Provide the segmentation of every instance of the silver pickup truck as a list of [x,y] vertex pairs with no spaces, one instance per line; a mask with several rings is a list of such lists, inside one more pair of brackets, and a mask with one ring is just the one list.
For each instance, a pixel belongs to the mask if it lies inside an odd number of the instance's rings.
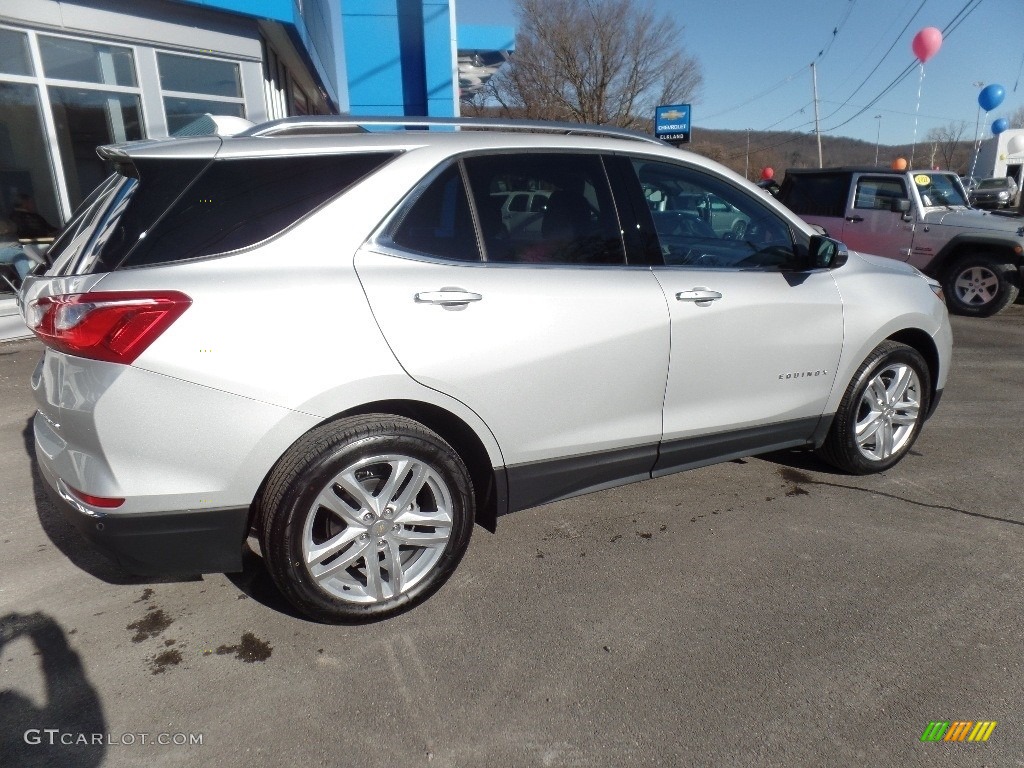
[[970,208],[959,179],[953,172],[911,170],[900,172],[877,168],[788,169],[778,199],[809,223],[824,227],[830,236],[845,243],[851,250],[879,255],[907,262],[942,282],[950,312],[982,317],[1001,312],[1017,299],[1022,281],[1024,242],[1024,217],[1010,213],[996,213]]

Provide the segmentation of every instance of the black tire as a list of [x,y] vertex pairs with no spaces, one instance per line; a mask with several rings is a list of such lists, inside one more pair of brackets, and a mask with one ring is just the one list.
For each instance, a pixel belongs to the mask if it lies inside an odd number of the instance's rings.
[[982,253],[966,255],[955,260],[945,272],[943,279],[943,289],[950,312],[966,316],[987,317],[1001,312],[1015,302],[1019,292],[1019,270],[1012,264],[1001,262],[998,256]]
[[[886,470],[900,461],[912,447],[920,432],[931,402],[931,380],[928,365],[920,354],[913,348],[897,342],[885,341],[872,351],[858,369],[847,388],[824,443],[818,450],[819,456],[828,463],[851,474],[870,474]],[[901,365],[912,371],[914,375],[899,402],[885,404],[876,419],[871,418],[875,410],[869,402],[877,391],[867,392],[872,383],[896,382],[895,370]],[[858,440],[857,423],[872,424],[879,422],[876,432],[865,435],[866,445]],[[892,450],[888,455],[879,440],[886,430],[892,431]],[[912,424],[905,423],[912,413],[915,417]],[[887,396],[891,389],[887,384],[884,388]],[[877,435],[872,446],[871,434]],[[910,406],[910,402],[916,402],[916,408]]]
[[[344,623],[383,618],[413,607],[438,589],[454,571],[468,546],[475,517],[473,483],[461,458],[440,436],[410,419],[383,413],[342,419],[316,428],[299,440],[278,463],[268,479],[258,514],[261,547],[269,572],[286,598],[302,613],[324,623]],[[404,499],[404,503],[396,512],[392,502]]]

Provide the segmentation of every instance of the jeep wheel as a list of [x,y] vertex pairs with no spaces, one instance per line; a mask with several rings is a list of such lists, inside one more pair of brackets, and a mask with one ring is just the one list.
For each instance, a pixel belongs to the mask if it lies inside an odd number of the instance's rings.
[[271,473],[261,505],[260,537],[263,554],[275,583],[298,610],[314,619],[331,623],[382,618],[413,606],[439,588],[455,569],[469,543],[474,516],[473,485],[462,460],[443,439],[413,420],[380,414],[343,419],[314,430],[294,445]]
[[1001,263],[996,257],[984,254],[972,254],[957,259],[946,272],[943,282],[943,288],[950,311],[962,315],[985,317],[1000,313],[1015,301],[1019,292],[1017,268],[1011,264]]
[[885,470],[899,462],[911,448],[920,431],[931,400],[929,369],[919,353],[908,345],[887,341],[879,345],[861,365],[847,389],[819,455],[830,464],[853,474],[869,474]]

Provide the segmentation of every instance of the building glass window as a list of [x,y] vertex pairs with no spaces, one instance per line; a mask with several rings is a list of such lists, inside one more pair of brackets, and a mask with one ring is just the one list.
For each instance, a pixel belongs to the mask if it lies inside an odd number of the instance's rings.
[[39,36],[39,45],[46,78],[131,87],[137,86],[133,54],[130,48],[100,44],[65,38]]
[[[29,208],[52,225],[59,225],[61,218],[53,181],[52,171],[46,146],[38,88],[32,85],[0,82],[0,219],[12,221],[18,218],[17,211]],[[18,237],[30,237],[27,231],[17,232]]]
[[235,62],[165,53],[158,53],[158,62],[163,100],[169,134],[174,133],[206,113],[246,117],[241,84],[239,64]]
[[140,97],[135,94],[67,87],[50,86],[48,90],[72,210],[104,179],[111,174],[113,167],[96,155],[96,148],[101,145],[142,139],[144,135]]
[[29,52],[27,35],[8,29],[0,29],[0,73],[16,75],[32,75],[32,68]]

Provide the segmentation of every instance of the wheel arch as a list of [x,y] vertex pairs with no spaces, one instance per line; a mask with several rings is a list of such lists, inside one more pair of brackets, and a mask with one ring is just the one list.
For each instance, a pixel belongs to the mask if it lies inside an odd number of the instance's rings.
[[980,234],[955,236],[943,247],[925,271],[931,276],[942,279],[946,270],[960,257],[975,254],[989,254],[1007,264],[1014,264],[1019,269],[1022,265],[1022,252],[1024,248],[1019,244],[1000,236],[987,236]]
[[929,369],[931,400],[926,418],[930,417],[937,404],[937,399],[935,395],[938,385],[941,362],[938,348],[933,338],[925,331],[919,328],[906,328],[888,336],[887,340],[904,344],[913,348],[925,359]]
[[[465,464],[473,483],[476,506],[475,522],[491,532],[495,532],[497,517],[507,512],[508,502],[507,478],[504,467],[492,467],[485,444],[464,420],[440,406],[416,400],[392,399],[364,403],[333,415],[316,425],[313,429],[344,418],[375,413],[408,418],[416,421],[436,433],[455,449]],[[267,481],[283,457],[287,455],[287,450],[270,469],[264,478],[250,507],[250,528],[257,524],[259,507]]]

